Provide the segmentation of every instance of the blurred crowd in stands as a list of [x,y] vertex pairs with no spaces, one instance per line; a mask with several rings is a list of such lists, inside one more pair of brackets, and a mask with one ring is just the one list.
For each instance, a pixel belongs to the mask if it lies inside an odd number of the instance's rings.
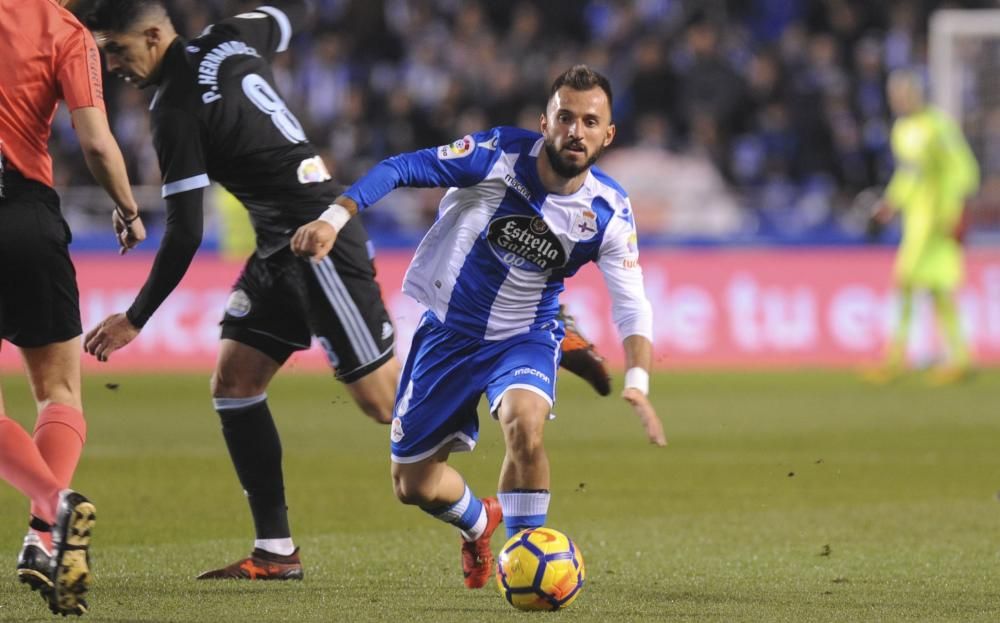
[[[792,236],[831,221],[860,190],[885,183],[892,171],[885,85],[886,73],[900,66],[927,66],[927,19],[935,8],[980,8],[992,3],[873,0],[316,0],[319,11],[312,29],[296,36],[289,51],[275,60],[276,77],[287,102],[340,181],[349,183],[382,158],[396,153],[447,143],[468,133],[501,124],[536,128],[552,77],[574,63],[585,62],[607,74],[613,83],[618,137],[600,165],[617,177],[631,194],[645,235],[688,238],[737,236],[749,229],[771,228]],[[150,144],[146,109],[151,93],[134,90],[110,75],[105,77],[109,114],[136,183],[159,185],[158,167]],[[417,194],[374,212],[374,226],[421,234],[433,217],[436,196]],[[206,0],[176,0],[168,4],[180,31],[190,38],[221,17],[252,8],[253,4]],[[53,142],[59,184],[90,184],[71,133],[63,126]]]

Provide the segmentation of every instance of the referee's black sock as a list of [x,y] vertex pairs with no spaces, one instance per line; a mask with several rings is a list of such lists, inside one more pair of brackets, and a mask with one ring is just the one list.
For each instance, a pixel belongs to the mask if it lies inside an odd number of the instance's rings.
[[213,401],[222,423],[222,431],[234,466],[240,482],[246,493],[253,518],[257,539],[290,538],[290,534],[284,490],[282,468],[282,451],[279,436],[266,401],[266,394],[251,398],[217,398]]

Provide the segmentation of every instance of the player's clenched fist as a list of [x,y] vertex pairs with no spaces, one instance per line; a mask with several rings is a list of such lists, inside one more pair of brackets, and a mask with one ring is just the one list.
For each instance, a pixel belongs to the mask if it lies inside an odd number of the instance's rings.
[[322,220],[315,220],[300,227],[293,236],[291,242],[291,250],[297,255],[309,258],[315,262],[321,261],[330,251],[337,237],[337,232],[331,224]]

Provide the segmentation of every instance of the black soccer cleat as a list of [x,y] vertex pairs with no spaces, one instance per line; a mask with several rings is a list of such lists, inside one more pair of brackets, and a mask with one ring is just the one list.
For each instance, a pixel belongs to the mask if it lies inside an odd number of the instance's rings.
[[17,558],[16,573],[19,582],[26,584],[34,591],[39,591],[44,599],[48,602],[48,595],[54,586],[49,576],[51,564],[51,558],[49,552],[45,548],[40,538],[34,533],[30,533],[25,536],[23,546]]
[[96,518],[96,507],[83,495],[68,489],[61,492],[57,512],[56,521],[52,532],[54,553],[51,559],[49,576],[53,585],[49,599],[50,610],[56,614],[66,615],[70,614],[81,615],[87,612],[87,604],[83,597],[88,590],[92,579],[89,566],[89,547],[92,531]]

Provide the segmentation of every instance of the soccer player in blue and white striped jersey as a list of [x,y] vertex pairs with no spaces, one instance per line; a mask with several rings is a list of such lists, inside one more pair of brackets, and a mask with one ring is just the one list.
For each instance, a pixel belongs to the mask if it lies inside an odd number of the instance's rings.
[[[610,83],[604,76],[580,64],[555,79],[538,133],[504,126],[464,137],[449,145],[395,156],[378,164],[348,190],[319,219],[300,228],[292,239],[292,251],[318,261],[327,255],[348,218],[398,187],[448,187],[435,223],[420,244],[405,277],[403,290],[428,308],[417,331],[399,384],[391,432],[392,477],[398,498],[458,527],[463,537],[463,570],[468,588],[484,587],[493,569],[490,536],[502,519],[509,535],[544,524],[549,503],[550,472],[541,434],[553,406],[563,327],[557,318],[563,282],[587,262],[595,262],[603,273],[613,302],[612,311],[624,347],[627,370],[622,397],[633,406],[653,444],[666,445],[661,423],[647,397],[652,345],[652,315],[639,267],[634,215],[626,193],[613,179],[592,165],[615,137]],[[451,452],[473,450],[478,437],[477,405],[484,391],[507,444],[496,497],[478,499],[447,460]]]

